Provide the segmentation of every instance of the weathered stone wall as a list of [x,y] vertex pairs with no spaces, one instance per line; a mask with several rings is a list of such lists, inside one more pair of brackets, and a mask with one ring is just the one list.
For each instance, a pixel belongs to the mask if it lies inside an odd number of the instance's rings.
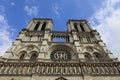
[[53,75],[49,76],[43,76],[37,75],[34,75],[30,76],[0,76],[0,80],[120,80],[120,76],[119,75],[117,76],[89,76],[87,75],[83,77],[84,76],[51,76]]
[[86,76],[85,75],[84,80],[120,80],[120,76],[119,75],[117,76]]
[[[22,76],[0,76],[0,80],[32,80],[32,77],[28,76],[30,77]],[[34,79],[33,78],[33,80],[34,80]],[[39,78],[39,80],[40,80],[40,79]]]

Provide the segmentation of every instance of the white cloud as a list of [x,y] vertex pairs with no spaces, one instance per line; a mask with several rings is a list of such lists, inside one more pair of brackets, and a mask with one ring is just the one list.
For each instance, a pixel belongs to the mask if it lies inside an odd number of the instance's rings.
[[30,4],[37,3],[37,0],[25,0],[26,3]]
[[26,11],[29,16],[37,16],[38,12],[38,8],[35,6],[27,6],[27,4],[24,8],[25,12]]
[[60,8],[58,4],[53,4],[52,7],[53,12],[55,13],[57,17],[60,17]]
[[[120,41],[120,6],[116,6],[119,4],[120,4],[120,0],[105,0],[103,3],[102,7],[96,11],[94,15],[92,16],[91,21],[98,31],[102,36],[103,41],[106,43],[107,43],[108,48],[113,52],[113,55],[117,56],[120,60],[120,43],[119,45]],[[98,22],[97,23],[97,24],[94,23]]]
[[12,33],[8,30],[10,30],[10,26],[8,25],[7,21],[3,15],[0,15],[0,55],[1,57],[4,53],[10,46],[13,40],[10,38],[11,34]]
[[16,4],[13,2],[10,3],[12,7],[13,6]]
[[5,11],[5,7],[1,5],[0,6],[0,14],[3,14]]
[[9,27],[9,25],[6,18],[5,17],[5,7],[2,5],[0,5],[0,55],[1,57],[4,53],[10,46],[13,40],[11,39],[12,35],[12,30],[11,32],[12,29],[10,25]]

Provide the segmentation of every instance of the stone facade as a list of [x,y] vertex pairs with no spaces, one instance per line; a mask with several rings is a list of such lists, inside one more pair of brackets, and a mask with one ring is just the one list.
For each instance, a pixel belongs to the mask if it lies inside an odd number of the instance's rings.
[[67,23],[67,27],[68,27],[67,31],[52,31],[53,23],[52,19],[48,19],[34,18],[29,23],[25,29],[22,29],[17,38],[13,43],[11,46],[0,59],[0,80],[97,80],[120,80],[120,63],[118,59],[113,56],[113,55],[103,42],[98,32],[92,28],[87,20],[69,20]]

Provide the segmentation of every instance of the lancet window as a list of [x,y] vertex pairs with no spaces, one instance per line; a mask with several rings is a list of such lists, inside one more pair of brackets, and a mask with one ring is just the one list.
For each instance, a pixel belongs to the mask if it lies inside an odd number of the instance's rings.
[[37,57],[37,56],[34,52],[31,56],[30,61],[36,61]]
[[40,24],[39,21],[35,26],[34,30],[38,30],[38,28]]
[[23,51],[20,53],[21,55],[19,59],[21,61],[23,61],[25,58],[25,54],[28,52]]
[[91,62],[92,58],[91,60],[91,55],[88,53],[86,53],[85,56],[85,61],[87,62]]
[[95,61],[100,62],[102,61],[101,55],[98,53],[94,53],[94,57]]
[[76,23],[74,23],[74,27],[77,32],[78,30],[78,28]]
[[85,31],[85,30],[82,24],[80,24],[81,30],[84,31]]
[[46,22],[44,22],[41,28],[41,30],[44,30],[46,26]]

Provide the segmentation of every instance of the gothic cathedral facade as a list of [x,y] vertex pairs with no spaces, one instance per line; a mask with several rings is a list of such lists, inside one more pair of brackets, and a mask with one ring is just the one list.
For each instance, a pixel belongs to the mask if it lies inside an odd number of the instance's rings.
[[120,63],[118,59],[113,56],[113,55],[103,42],[98,32],[92,28],[87,20],[69,20],[67,23],[67,31],[52,31],[53,23],[52,19],[45,18],[47,19],[39,18],[33,18],[29,23],[25,29],[22,29],[17,38],[12,44],[11,46],[0,59],[0,80],[120,80]]

